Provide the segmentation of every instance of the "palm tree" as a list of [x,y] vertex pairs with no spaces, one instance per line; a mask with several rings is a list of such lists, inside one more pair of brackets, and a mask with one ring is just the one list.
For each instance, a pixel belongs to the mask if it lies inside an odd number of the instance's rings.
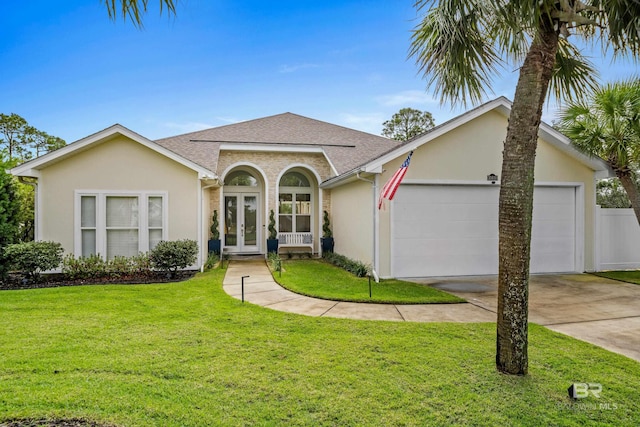
[[559,98],[570,98],[595,85],[594,69],[567,37],[572,34],[574,38],[602,44],[603,50],[611,49],[618,54],[626,54],[637,60],[640,54],[640,2],[632,0],[590,0],[586,3],[580,0],[417,0],[416,7],[424,15],[412,34],[410,54],[443,101],[478,103],[504,66],[520,69],[504,145],[499,207],[499,263],[496,366],[499,372],[524,376],[528,371],[528,291],[535,155],[543,105],[549,89]]
[[602,157],[616,174],[626,193],[640,225],[640,196],[636,182],[636,172],[640,167],[640,80],[636,79],[607,84],[591,93],[587,100],[572,102],[560,114],[559,129],[573,141],[574,145],[587,154]]

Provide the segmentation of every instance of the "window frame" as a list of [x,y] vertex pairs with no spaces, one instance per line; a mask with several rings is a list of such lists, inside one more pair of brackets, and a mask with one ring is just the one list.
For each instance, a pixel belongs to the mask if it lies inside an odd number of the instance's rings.
[[78,257],[82,256],[82,231],[88,228],[82,226],[81,221],[82,209],[81,211],[82,197],[95,197],[95,227],[91,227],[95,232],[95,253],[107,260],[107,231],[106,220],[107,198],[112,197],[137,197],[138,201],[138,252],[149,252],[149,231],[160,229],[156,226],[149,226],[149,198],[158,197],[162,199],[162,240],[166,240],[168,236],[168,193],[164,191],[131,191],[109,190],[75,190],[74,211],[74,255]]
[[[314,208],[316,205],[316,200],[314,187],[312,181],[306,173],[295,169],[284,172],[278,179],[278,189],[276,201],[277,202],[278,224],[278,231],[285,233],[314,233],[315,221]],[[300,175],[305,179],[308,186],[283,186],[281,183],[285,176],[290,173]],[[285,194],[291,195],[291,213],[283,214],[280,208],[281,204],[280,197]],[[298,207],[300,203],[308,202],[305,200],[299,200],[298,195],[303,195],[308,196],[309,209],[309,213],[300,213]],[[298,227],[298,217],[307,217],[309,224],[309,231],[297,231]],[[282,231],[281,226],[281,220],[283,216],[291,216],[291,231]]]

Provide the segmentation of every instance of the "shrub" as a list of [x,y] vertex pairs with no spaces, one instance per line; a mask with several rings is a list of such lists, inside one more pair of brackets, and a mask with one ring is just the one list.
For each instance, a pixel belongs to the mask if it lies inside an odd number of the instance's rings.
[[220,236],[219,230],[218,211],[214,209],[212,219],[212,224],[210,228],[211,232],[212,239],[214,240],[218,240]]
[[268,255],[268,260],[273,270],[281,272],[282,270],[282,260],[278,253],[272,252],[271,251]]
[[178,269],[185,268],[196,262],[198,250],[197,242],[193,240],[185,239],[176,241],[161,241],[150,253],[150,257],[151,265],[155,268],[169,273],[172,278],[175,277]]
[[69,254],[63,259],[62,266],[62,271],[68,279],[74,280],[77,279],[89,279],[102,278],[106,276],[109,269],[105,260],[97,254],[93,254],[87,257],[80,257],[76,259],[73,255]]
[[133,273],[139,276],[150,276],[152,271],[152,266],[149,254],[144,252],[141,252],[136,255],[130,258],[131,266]]
[[38,279],[40,272],[57,268],[62,261],[63,249],[60,243],[54,242],[41,241],[37,242],[31,242],[8,245],[3,253],[7,257],[12,268],[21,272],[29,279]]
[[219,255],[214,252],[210,252],[208,256],[207,260],[204,265],[204,270],[209,270],[213,269],[220,260],[220,259]]
[[370,267],[360,261],[353,260],[342,255],[336,253],[330,252],[324,252],[322,257],[330,263],[339,267],[353,274],[358,277],[364,277],[370,273]]
[[322,225],[323,231],[323,238],[331,238],[332,236],[332,231],[330,227],[330,221],[328,211],[324,210],[323,213],[323,227]]
[[116,256],[112,259],[107,261],[106,266],[106,271],[107,275],[111,277],[116,278],[129,275],[133,272],[133,267],[131,259],[123,256]]
[[270,210],[269,222],[268,229],[269,233],[269,237],[268,238],[272,240],[277,238],[277,231],[275,227],[275,223],[276,223],[274,215],[274,210]]
[[64,257],[62,264],[62,271],[68,279],[72,280],[79,279],[102,279],[107,277],[116,278],[133,275],[137,277],[147,277],[151,275],[151,265],[148,254],[144,253],[140,253],[131,257],[116,256],[111,260],[105,261],[101,256],[94,254],[87,257],[82,257],[76,258],[70,254]]

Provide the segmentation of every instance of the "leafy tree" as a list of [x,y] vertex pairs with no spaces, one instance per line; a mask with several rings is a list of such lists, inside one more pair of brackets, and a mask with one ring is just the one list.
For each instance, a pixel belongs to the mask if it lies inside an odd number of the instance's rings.
[[572,102],[560,113],[559,129],[573,140],[573,144],[588,155],[601,157],[611,167],[627,195],[639,223],[640,223],[640,193],[636,184],[637,179],[636,172],[640,166],[640,80],[635,79],[608,84],[597,89],[584,100]]
[[26,139],[28,142],[31,149],[35,150],[35,156],[38,157],[43,154],[53,151],[66,145],[66,141],[61,138],[50,135],[33,127],[29,126],[27,130],[28,134]]
[[601,44],[604,50],[613,49],[616,58],[627,54],[637,61],[640,54],[640,2],[632,0],[589,0],[586,4],[580,0],[416,0],[417,10],[424,14],[412,35],[410,53],[427,80],[441,98],[453,102],[480,102],[501,69],[519,69],[519,75],[509,119],[503,154],[499,208],[499,266],[496,364],[498,371],[509,374],[524,375],[528,373],[528,291],[535,155],[544,101],[550,91],[560,99],[570,98],[595,85],[594,69],[567,37],[572,33],[575,39]]
[[9,162],[14,160],[23,161],[28,160],[33,157],[34,150],[36,157],[66,145],[65,141],[58,137],[52,136],[29,125],[26,119],[14,113],[8,115],[0,113],[0,146],[4,145],[4,149],[8,156]]
[[10,161],[15,158],[22,159],[28,158],[28,151],[26,141],[29,129],[29,126],[26,120],[22,117],[14,113],[7,115],[0,112],[0,144],[3,145]]
[[5,253],[5,247],[18,241],[20,218],[20,204],[16,194],[16,188],[14,180],[5,170],[6,166],[3,162],[0,162],[0,278],[4,277],[8,270],[8,260]]
[[[612,178],[608,179],[604,179],[597,182],[596,189],[596,203],[603,208],[630,208],[631,204],[626,192],[620,183],[620,180],[616,178]],[[635,187],[640,189],[640,184],[636,178]]]
[[431,113],[411,108],[403,108],[393,115],[391,119],[384,122],[383,127],[382,136],[400,141],[406,141],[416,136],[421,134],[434,127],[435,123]]

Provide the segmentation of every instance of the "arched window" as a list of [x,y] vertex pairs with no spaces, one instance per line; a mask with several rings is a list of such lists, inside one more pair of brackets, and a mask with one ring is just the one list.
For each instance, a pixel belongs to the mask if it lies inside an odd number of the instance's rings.
[[280,188],[279,199],[279,232],[311,232],[312,204],[312,191],[310,181],[304,174],[296,171],[291,171],[283,175],[279,184]]
[[243,170],[238,170],[230,173],[225,177],[224,184],[226,186],[235,186],[254,187],[258,187],[258,182],[255,177],[248,172]]

